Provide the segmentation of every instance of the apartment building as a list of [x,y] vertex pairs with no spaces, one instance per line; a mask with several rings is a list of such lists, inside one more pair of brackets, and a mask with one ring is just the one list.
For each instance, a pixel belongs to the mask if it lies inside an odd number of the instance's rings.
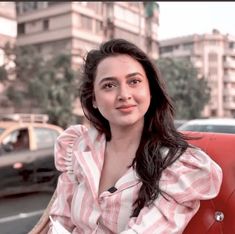
[[[10,70],[14,64],[8,62],[4,52],[3,48],[7,42],[11,44],[9,45],[14,45],[16,40],[17,30],[16,14],[15,9],[15,3],[13,2],[0,2],[0,66],[4,65],[5,64],[9,64],[5,67]],[[3,93],[5,89],[5,87],[2,82],[1,84],[0,82],[0,112],[3,108],[5,111],[10,110],[12,110],[7,107],[7,101]]]
[[[87,51],[98,46],[102,42],[111,38],[125,38],[137,44],[153,58],[158,58],[158,40],[159,12],[157,4],[148,7],[142,2],[101,2],[103,1],[91,2],[70,1],[58,2],[41,2],[36,1],[32,2],[16,2],[17,20],[17,27],[18,33],[16,42],[18,46],[35,45],[45,58],[49,58],[56,53],[72,53],[72,67],[79,68]],[[77,100],[75,114],[82,115],[81,109],[79,100]],[[146,9],[148,9],[148,13],[146,16]]]
[[9,42],[10,44],[14,44],[16,39],[17,31],[16,15],[15,8],[15,3],[13,2],[0,2],[0,65],[4,64],[4,61],[5,57],[2,49],[6,42]]
[[32,44],[37,46],[40,51],[47,56],[57,52],[70,52],[74,55],[73,60],[74,65],[78,66],[82,63],[82,59],[86,52],[93,48],[97,47],[101,42],[107,39],[119,37],[128,39],[136,43],[146,51],[149,47],[150,43],[146,43],[147,37],[151,38],[151,54],[154,58],[158,58],[158,45],[157,41],[158,37],[158,10],[156,7],[151,21],[151,25],[147,24],[148,22],[145,16],[145,11],[143,2],[79,2],[16,2],[18,29],[17,45],[22,46]]
[[163,40],[159,42],[160,52],[160,57],[185,58],[191,60],[197,69],[200,76],[204,76],[206,78],[211,89],[211,97],[210,101],[203,111],[202,115],[205,117],[235,117],[235,36],[221,34],[218,30],[214,29],[211,33],[201,34],[202,35],[197,34],[174,38]]

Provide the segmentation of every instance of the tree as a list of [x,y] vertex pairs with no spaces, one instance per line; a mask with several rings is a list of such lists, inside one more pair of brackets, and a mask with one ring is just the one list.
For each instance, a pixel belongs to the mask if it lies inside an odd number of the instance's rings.
[[13,60],[15,67],[15,79],[11,80],[7,74],[6,69],[6,63],[0,69],[0,80],[6,84],[6,89],[5,93],[8,98],[18,109],[27,107],[30,112],[41,112],[49,115],[49,120],[50,122],[66,128],[70,123],[75,122],[76,117],[73,113],[73,104],[78,96],[78,92],[77,88],[78,84],[78,78],[76,73],[71,67],[71,56],[67,54],[62,54],[54,56],[50,60],[45,60],[35,47],[31,46],[26,47],[12,48],[11,53],[8,50],[8,55],[16,54]]
[[176,118],[181,119],[188,119],[197,118],[201,117],[201,113],[204,107],[208,102],[210,98],[210,89],[207,82],[204,77],[198,78],[198,73],[191,61],[184,59],[161,58],[156,61],[161,74],[166,81],[169,92],[175,105],[176,111]]

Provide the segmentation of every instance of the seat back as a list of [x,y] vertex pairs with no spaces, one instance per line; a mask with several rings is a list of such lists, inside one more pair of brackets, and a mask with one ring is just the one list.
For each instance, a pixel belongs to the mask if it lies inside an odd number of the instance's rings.
[[199,137],[201,138],[197,140],[190,140],[189,142],[194,145],[197,146],[207,153],[214,161],[218,163],[222,169],[223,173],[223,179],[221,189],[217,197],[213,199],[209,200],[201,201],[200,209],[199,210],[189,223],[185,230],[182,234],[230,234],[235,233],[235,134],[209,133],[195,133],[183,132],[187,135]]

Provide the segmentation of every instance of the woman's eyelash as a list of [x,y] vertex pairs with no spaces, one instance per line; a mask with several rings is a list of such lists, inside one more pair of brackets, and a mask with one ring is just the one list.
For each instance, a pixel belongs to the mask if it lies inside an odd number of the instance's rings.
[[114,87],[116,85],[113,83],[105,83],[102,87],[102,88],[107,89]]
[[[116,87],[119,85],[113,82],[108,82],[110,83],[104,83],[102,86],[103,89],[110,89],[114,87]],[[128,81],[128,84],[133,85],[137,85],[135,84],[141,83],[141,79],[139,79],[135,78],[137,79],[132,79]]]
[[141,82],[141,80],[139,79],[132,79],[134,80],[130,80],[129,83],[136,84]]

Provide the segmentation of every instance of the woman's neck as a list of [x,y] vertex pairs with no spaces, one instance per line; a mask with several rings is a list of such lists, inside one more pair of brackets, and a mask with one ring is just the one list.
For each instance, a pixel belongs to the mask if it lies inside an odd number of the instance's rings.
[[143,129],[143,126],[136,126],[134,127],[132,126],[130,127],[117,128],[113,127],[111,129],[111,140],[108,142],[109,146],[110,147],[117,152],[118,151],[124,151],[129,148],[135,148],[137,149],[139,145]]

